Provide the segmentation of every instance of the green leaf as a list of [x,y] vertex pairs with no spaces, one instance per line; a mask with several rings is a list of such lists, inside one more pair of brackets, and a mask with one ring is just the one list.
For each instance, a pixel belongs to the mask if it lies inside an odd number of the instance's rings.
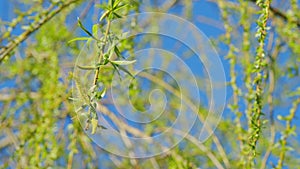
[[126,69],[120,65],[117,65],[117,67],[129,75],[134,78],[134,76]]
[[25,26],[21,26],[21,29],[24,30],[28,30],[32,27],[26,25]]
[[99,100],[103,98],[105,96],[106,92],[106,88],[105,87],[102,91],[98,92],[97,93],[96,98]]
[[88,49],[90,49],[90,45],[93,39],[91,38],[89,38],[86,43]]
[[93,37],[94,36],[98,37],[96,36],[98,36],[98,31],[99,25],[98,24],[94,24],[92,28]]
[[115,12],[113,12],[113,16],[115,16],[117,18],[122,18],[122,16],[121,16]]
[[90,87],[89,92],[94,92],[97,87],[97,85],[92,85],[94,86]]
[[106,93],[106,88],[104,88],[102,92],[101,90],[101,95],[100,95],[102,99],[105,95]]
[[111,12],[109,10],[104,13],[103,14],[100,18],[99,21],[100,23],[106,16],[107,18],[107,15]]
[[99,124],[98,127],[99,128],[103,129],[107,129],[108,128],[104,126]]
[[110,60],[112,57],[114,53],[111,49],[109,52],[110,52],[107,58],[108,59]]
[[98,119],[92,118],[91,122],[92,126],[92,130],[91,134],[95,134],[96,130],[98,126]]
[[121,81],[121,76],[119,70],[120,69],[116,66],[118,65],[116,65],[112,63],[111,63],[114,68],[115,71],[117,71],[117,73]]
[[97,66],[85,66],[77,65],[78,68],[85,70],[91,70],[98,69],[100,66],[101,65]]
[[97,39],[92,35],[93,34],[89,32],[83,25],[78,16],[77,20],[78,18],[78,24],[82,30],[88,34],[90,36],[95,39]]
[[286,117],[281,116],[283,115],[278,115],[277,118],[279,120],[286,120]]
[[123,5],[116,6],[114,9],[114,11],[116,11],[122,9],[122,8],[127,6],[129,4],[121,4]]
[[115,46],[114,49],[115,54],[119,57],[117,58],[121,58],[125,59],[126,58],[122,56],[120,51],[119,50],[117,46]]
[[136,62],[136,60],[128,61],[124,60],[122,61],[118,60],[120,61],[109,61],[117,65],[128,65],[132,64]]
[[120,3],[122,1],[120,0],[116,0],[118,1],[114,2],[113,7],[112,5],[113,9],[116,9]]
[[92,39],[89,37],[78,37],[76,38],[75,38],[67,42],[67,43],[71,43],[75,41],[82,41]]
[[115,0],[110,0],[110,4],[112,8],[114,5]]

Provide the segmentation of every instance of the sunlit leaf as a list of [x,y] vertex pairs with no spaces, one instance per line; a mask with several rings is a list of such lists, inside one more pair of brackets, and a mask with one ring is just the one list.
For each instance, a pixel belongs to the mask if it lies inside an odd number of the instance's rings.
[[78,68],[85,70],[95,70],[96,69],[100,67],[98,66],[85,66],[77,65]]
[[123,4],[121,5],[117,6],[114,8],[114,12],[115,11],[119,10],[127,6],[129,4]]
[[98,31],[99,25],[98,24],[94,24],[92,28],[93,37],[94,36],[98,37],[96,36],[98,36]]
[[92,118],[91,121],[92,129],[91,134],[95,134],[96,130],[98,126],[98,119]]
[[99,21],[100,23],[106,16],[107,18],[107,15],[111,12],[109,10],[104,13],[103,14],[100,18]]
[[97,91],[96,98],[100,100],[101,99],[105,96],[106,92],[106,88],[105,87],[102,91],[98,92]]
[[117,61],[109,61],[117,65],[128,65],[132,64],[136,62],[136,60],[129,61],[125,60],[121,61],[122,60]]
[[80,20],[79,16],[77,19],[78,20],[78,24],[83,31],[85,32],[91,37],[95,39],[97,39],[91,34],[93,33],[91,33],[85,28]]
[[77,41],[82,41],[89,40],[92,38],[88,37],[79,37],[75,38],[67,42],[67,43],[71,43]]

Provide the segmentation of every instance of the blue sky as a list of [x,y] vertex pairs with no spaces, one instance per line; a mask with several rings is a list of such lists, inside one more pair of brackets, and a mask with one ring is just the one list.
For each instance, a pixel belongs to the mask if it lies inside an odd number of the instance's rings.
[[[201,22],[199,20],[198,16],[204,16],[213,20],[217,22],[221,22],[220,15],[216,4],[205,1],[197,1],[193,7],[193,15],[197,18],[194,18],[193,23],[206,35],[211,39],[219,37],[224,31],[222,27],[217,24],[214,26]],[[14,6],[9,1],[5,0],[0,0],[0,17],[2,21],[10,21],[14,18],[13,11]],[[276,107],[275,112],[275,118],[278,113],[282,114],[286,114],[291,106],[289,103],[291,99],[285,99],[284,103]],[[219,54],[225,69],[225,74],[228,81],[230,80],[229,73],[229,66],[228,62],[224,57],[224,52],[220,52]],[[184,8],[181,4],[170,10],[169,13],[176,15],[180,15],[184,12]],[[87,17],[83,20],[84,24],[88,27],[95,23],[91,16],[94,11],[90,11]],[[200,66],[194,62],[192,59],[189,64],[192,70],[201,72],[203,69],[199,70]],[[5,82],[0,82],[0,90],[4,87],[10,87],[13,85],[13,81],[9,81]],[[275,93],[275,97],[287,97],[282,95],[281,91],[284,90],[279,86]],[[299,87],[299,78],[288,82],[292,83],[294,88]],[[68,17],[70,23],[75,23],[78,16],[73,15]],[[232,114],[226,108],[223,115],[225,117],[231,117]],[[232,94],[231,88],[227,88],[227,100],[229,103],[229,98]],[[285,53],[286,56],[282,56],[279,58],[282,62],[284,64],[286,60],[288,53]],[[294,121],[294,123],[300,124],[300,119],[298,114],[297,117]],[[170,42],[165,45],[165,48],[171,48]],[[81,30],[77,28],[77,34],[83,34]],[[227,47],[221,46],[222,50],[227,51]],[[143,4],[141,9],[145,9],[147,5]],[[241,84],[243,80],[239,79],[238,83]],[[283,77],[282,81],[286,81],[288,79]],[[165,39],[167,42],[172,40]],[[19,29],[14,33],[18,33]],[[278,140],[279,136],[278,134],[277,138]],[[298,141],[300,138],[298,135]],[[79,12],[80,10],[76,11]],[[200,94],[203,95],[203,93]]]

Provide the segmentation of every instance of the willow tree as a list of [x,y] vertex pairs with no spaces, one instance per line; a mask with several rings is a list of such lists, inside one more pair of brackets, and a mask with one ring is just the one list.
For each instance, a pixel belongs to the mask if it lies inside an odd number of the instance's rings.
[[[0,65],[0,109],[1,134],[0,141],[0,168],[201,168],[296,168],[300,163],[298,107],[300,102],[299,71],[300,55],[300,15],[297,1],[242,0],[230,1],[215,0],[206,2],[183,0],[158,1],[114,0],[105,1],[57,0],[19,1],[12,0],[0,3],[1,13],[9,8],[7,16],[0,19]],[[221,120],[209,119],[211,123],[218,124],[217,128],[203,127],[212,134],[205,140],[199,139],[198,131],[210,115],[211,96],[210,79],[204,60],[196,62],[197,53],[184,42],[158,34],[148,33],[162,29],[158,24],[165,14],[173,14],[184,19],[184,23],[193,23],[209,37],[208,45],[217,50],[225,70],[227,95]],[[177,120],[181,121],[180,127],[173,127],[163,141],[157,143],[155,137],[167,130]],[[136,71],[134,66],[139,64],[143,67],[148,67],[152,64],[160,65],[162,69],[146,69],[140,72]],[[157,17],[142,17],[143,23],[136,16],[144,12],[155,12]],[[149,144],[138,145],[131,138],[149,138]],[[173,53],[181,57],[182,64],[176,65],[171,59]],[[195,91],[184,85],[196,82],[200,91]],[[181,118],[179,110],[193,113],[185,119]],[[120,134],[120,140],[114,140],[103,134]],[[177,37],[194,37],[193,32],[186,31]],[[186,64],[196,78],[190,78],[184,68]],[[128,32],[149,32],[127,37]],[[147,159],[142,152],[153,152]],[[149,49],[154,48],[164,49],[158,53]],[[130,104],[135,113],[125,109]],[[193,117],[196,123],[191,123],[189,117]],[[174,27],[170,24],[168,30],[172,31]],[[198,42],[199,48],[206,46]],[[114,145],[115,141],[124,148]],[[204,54],[204,59],[212,57]],[[127,90],[123,92],[124,85]]]

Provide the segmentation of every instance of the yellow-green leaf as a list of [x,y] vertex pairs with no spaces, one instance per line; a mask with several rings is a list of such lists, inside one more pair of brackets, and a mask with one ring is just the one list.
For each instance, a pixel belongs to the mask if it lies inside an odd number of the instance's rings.
[[71,43],[75,41],[82,41],[92,39],[88,37],[78,37],[73,39],[67,42],[70,43]]
[[91,120],[92,130],[91,134],[95,134],[96,130],[98,126],[98,120],[94,118]]
[[125,61],[110,61],[113,63],[117,65],[128,65],[136,62],[136,60],[129,61],[123,60]]

